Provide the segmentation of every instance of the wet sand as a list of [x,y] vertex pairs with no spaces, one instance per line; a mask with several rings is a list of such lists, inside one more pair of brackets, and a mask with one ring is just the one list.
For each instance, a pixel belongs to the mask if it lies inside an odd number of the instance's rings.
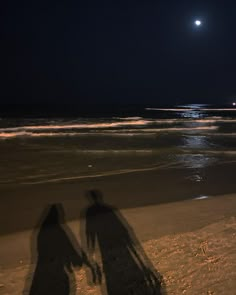
[[[143,249],[157,271],[163,276],[163,280],[167,294],[233,294],[236,286],[235,280],[236,272],[235,264],[236,252],[235,248],[236,230],[236,200],[235,195],[228,195],[199,200],[186,201],[121,210],[120,212],[134,232]],[[37,260],[37,250],[35,242],[39,229],[33,229],[1,236],[1,249],[0,294],[21,294],[24,288],[25,294],[29,294],[30,278],[32,278]],[[86,277],[86,267],[75,269],[77,294],[100,294],[104,288],[104,280],[102,289],[98,286],[89,286]],[[81,243],[81,219],[66,222],[75,238]],[[76,201],[71,200],[64,203],[66,215],[76,206]],[[119,257],[119,246],[117,252]]]
[[[1,187],[1,209],[0,265],[0,294],[21,294],[25,289],[25,294],[29,294],[30,279],[33,275],[36,262],[37,252],[36,241],[45,208],[50,204],[61,204],[65,212],[65,221],[76,241],[81,244],[82,235],[83,213],[88,206],[86,191],[93,189],[99,189],[103,194],[105,203],[118,209],[136,236],[141,246],[157,271],[162,275],[167,294],[229,294],[233,294],[236,286],[235,248],[236,226],[236,200],[233,176],[228,163],[228,177],[223,186],[221,180],[226,170],[218,169],[215,173],[208,171],[207,175],[213,175],[206,184],[193,183],[188,177],[189,171],[176,169],[171,172],[167,170],[159,171],[150,171],[90,179],[77,180],[46,184],[21,186]],[[88,286],[85,273],[86,267],[75,269],[77,294],[100,294],[105,287],[95,286]],[[201,191],[207,199],[193,200],[201,195]],[[227,195],[221,195],[226,191]]]
[[[233,162],[205,168],[204,170],[172,168],[174,169],[154,169],[150,171],[141,171],[101,177],[68,180],[52,183],[48,183],[25,185],[21,184],[17,185],[0,185],[1,202],[0,213],[0,235],[4,235],[33,228],[37,225],[44,208],[50,204],[57,203],[63,203],[74,202],[74,206],[66,214],[68,220],[78,219],[81,211],[87,206],[86,193],[88,190],[95,189],[99,190],[103,193],[105,201],[109,204],[119,209],[134,208],[193,199],[203,195],[206,196],[215,196],[229,194],[233,194],[236,190],[236,184],[234,180],[235,163]],[[198,176],[204,175],[204,179],[199,182],[194,178]]]

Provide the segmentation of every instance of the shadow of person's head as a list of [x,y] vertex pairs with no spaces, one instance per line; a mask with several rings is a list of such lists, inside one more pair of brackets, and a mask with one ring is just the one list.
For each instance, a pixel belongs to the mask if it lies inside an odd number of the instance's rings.
[[86,193],[86,197],[88,201],[91,205],[94,205],[103,203],[103,196],[101,191],[97,190],[91,190]]
[[42,222],[42,227],[54,226],[61,223],[64,223],[65,217],[64,209],[63,208],[61,204],[53,204],[48,207],[42,218],[44,218],[44,220]]

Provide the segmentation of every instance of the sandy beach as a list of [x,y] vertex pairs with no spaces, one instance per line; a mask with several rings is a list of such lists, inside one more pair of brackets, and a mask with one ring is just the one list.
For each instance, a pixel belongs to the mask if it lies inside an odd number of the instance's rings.
[[236,164],[235,143],[235,116],[230,112],[223,110],[214,112],[197,107],[173,109],[170,115],[166,110],[154,114],[147,110],[135,117],[120,117],[116,115],[106,118],[5,119],[1,120],[0,149],[1,158],[0,173],[0,295],[8,295],[68,295],[91,294],[98,295],[235,294],[235,280],[236,191],[235,174]]
[[[6,197],[1,208],[1,226],[0,259],[1,263],[0,280],[0,294],[29,294],[38,258],[38,248],[37,243],[40,227],[50,204],[62,204],[65,216],[65,223],[61,225],[65,232],[69,231],[70,240],[75,249],[77,244],[83,247],[83,235],[84,213],[89,204],[85,193],[91,189],[98,189],[103,193],[104,203],[115,208],[115,214],[124,218],[127,230],[137,247],[141,247],[155,270],[160,276],[163,290],[161,294],[234,294],[235,286],[235,273],[236,203],[235,195],[209,195],[205,198],[177,201],[164,195],[168,203],[152,190],[151,181],[147,182],[150,191],[142,190],[138,179],[147,177],[155,183],[153,174],[151,178],[150,171],[148,175],[143,174],[129,175],[75,182],[34,186],[18,188],[19,199],[12,204],[8,196],[13,194],[14,189],[4,189],[1,194]],[[105,280],[106,276],[103,272],[101,284],[93,285],[86,275],[89,268],[85,266],[81,267],[72,267],[75,278],[73,282],[74,294],[106,294]],[[128,181],[132,178],[137,185],[129,187],[122,186],[118,188],[122,181],[116,177],[122,177]],[[123,250],[118,243],[114,250],[118,260]],[[96,249],[98,262],[102,270],[102,263],[98,248]],[[14,223],[7,212],[11,207],[11,216],[15,216]],[[120,265],[121,271],[129,271],[124,269],[125,265]],[[131,195],[131,187],[135,194]],[[34,191],[34,197],[33,201],[31,195]],[[132,203],[129,197],[129,193],[132,197]]]

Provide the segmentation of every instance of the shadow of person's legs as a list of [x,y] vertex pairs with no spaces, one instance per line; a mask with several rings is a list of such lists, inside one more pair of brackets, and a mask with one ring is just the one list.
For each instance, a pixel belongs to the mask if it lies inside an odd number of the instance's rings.
[[96,254],[99,250],[99,256],[101,257],[106,287],[103,294],[114,295],[127,295],[136,294],[149,295],[153,294],[158,295],[165,293],[162,284],[162,279],[160,275],[155,269],[145,253],[142,247],[138,241],[132,229],[119,211],[103,202],[101,193],[97,191],[92,191],[87,194],[90,205],[84,213],[84,225],[81,229],[83,247],[86,247],[91,259],[96,259]]
[[32,248],[33,254],[33,259],[32,263],[36,263],[36,267],[32,278],[28,292],[24,291],[24,294],[35,295],[64,295],[75,294],[75,281],[73,273],[72,266],[81,266],[83,262],[81,256],[78,252],[80,248],[69,229],[64,223],[64,213],[61,204],[53,205],[46,209],[44,213],[37,233],[37,237],[35,242],[35,234],[34,232]]

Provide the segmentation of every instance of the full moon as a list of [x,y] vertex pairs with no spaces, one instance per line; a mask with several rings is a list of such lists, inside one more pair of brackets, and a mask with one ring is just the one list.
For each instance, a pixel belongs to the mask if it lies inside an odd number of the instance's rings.
[[199,26],[203,23],[199,20],[196,20],[195,23],[196,26]]

